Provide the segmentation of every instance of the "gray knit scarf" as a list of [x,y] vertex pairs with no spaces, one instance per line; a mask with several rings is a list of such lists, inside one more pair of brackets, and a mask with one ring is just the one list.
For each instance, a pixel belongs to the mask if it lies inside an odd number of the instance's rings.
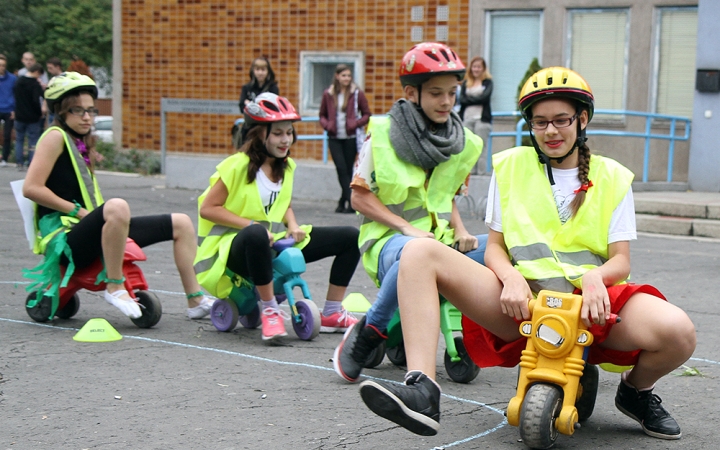
[[421,167],[426,170],[432,169],[441,163],[447,161],[452,155],[460,153],[463,149],[465,144],[464,131],[461,120],[455,112],[451,112],[448,122],[437,126],[433,133],[429,130],[425,119],[414,103],[401,99],[394,104],[388,114],[391,118],[390,131],[390,141],[399,158],[408,163]]

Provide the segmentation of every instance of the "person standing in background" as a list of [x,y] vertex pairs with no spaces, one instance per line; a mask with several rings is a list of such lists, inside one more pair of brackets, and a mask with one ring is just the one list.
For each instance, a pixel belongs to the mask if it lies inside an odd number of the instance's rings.
[[321,125],[328,133],[328,143],[342,191],[335,213],[355,213],[351,205],[351,190],[350,185],[356,156],[365,137],[364,128],[368,122],[371,114],[366,97],[353,81],[351,68],[344,64],[339,64],[336,68],[333,83],[323,94],[319,115]]
[[247,104],[253,102],[258,95],[265,92],[273,93],[279,96],[279,90],[275,76],[268,59],[264,57],[258,57],[253,62],[249,73],[250,81],[242,87],[239,105],[242,112]]
[[14,125],[15,107],[15,100],[13,90],[17,77],[13,74],[7,71],[7,59],[4,55],[0,54],[0,121],[3,125],[3,139],[2,160],[0,160],[0,167],[6,167],[10,153],[11,139],[11,133]]
[[[52,80],[55,76],[60,75],[63,71],[62,64],[61,60],[57,57],[51,57],[46,61],[46,65],[47,73],[49,76],[49,80]],[[48,125],[52,124],[54,120],[54,115],[52,111],[48,111]],[[47,109],[47,103],[45,103],[46,107]],[[45,99],[42,100],[45,101]]]
[[[37,63],[34,54],[30,52],[24,52],[21,61],[24,67],[19,70],[17,76],[22,77],[26,75],[31,67]],[[38,82],[39,82],[43,90],[47,87],[48,81],[48,76],[43,72],[38,78]]]
[[36,63],[29,68],[24,76],[20,76],[15,84],[13,91],[15,100],[15,122],[14,127],[16,135],[16,161],[18,170],[25,170],[23,149],[25,136],[28,140],[28,166],[31,161],[42,127],[42,119],[47,110],[45,103],[41,101],[43,90],[38,80],[44,71],[40,64]]
[[[493,84],[491,75],[487,68],[485,60],[479,56],[472,59],[466,73],[465,79],[461,85],[459,101],[461,107],[459,114],[464,126],[482,138],[485,147],[489,141],[492,128],[491,96],[493,88]],[[486,158],[481,158],[473,169],[472,174],[478,174],[490,172],[486,166]]]
[[[253,60],[249,73],[250,81],[243,86],[240,97],[239,106],[241,113],[248,104],[254,102],[257,96],[265,92],[269,92],[279,96],[279,90],[274,72],[267,57],[258,57]],[[244,124],[240,128],[236,122],[231,131],[234,148],[238,149],[242,146],[243,140],[249,129],[248,125]]]

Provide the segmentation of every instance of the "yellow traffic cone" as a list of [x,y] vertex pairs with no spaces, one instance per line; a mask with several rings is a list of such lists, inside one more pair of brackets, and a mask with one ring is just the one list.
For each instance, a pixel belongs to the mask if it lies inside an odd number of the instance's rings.
[[83,342],[110,342],[123,339],[120,333],[116,330],[103,318],[92,318],[74,335],[73,340]]
[[370,302],[366,298],[363,294],[359,293],[350,293],[342,302],[343,307],[349,312],[358,313],[366,313],[371,306]]

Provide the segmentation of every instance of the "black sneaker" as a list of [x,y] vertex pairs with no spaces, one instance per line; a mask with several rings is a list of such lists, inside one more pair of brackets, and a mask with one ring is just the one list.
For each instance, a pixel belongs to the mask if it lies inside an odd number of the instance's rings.
[[645,433],[653,437],[664,439],[681,439],[681,430],[678,424],[670,415],[661,404],[662,401],[658,395],[652,393],[652,390],[644,391],[639,391],[625,382],[621,380],[617,390],[615,400],[615,404],[618,409],[626,415],[640,423]]
[[360,384],[360,394],[365,404],[376,414],[398,424],[414,433],[425,436],[432,436],[437,434],[439,427],[440,411],[439,407],[441,390],[438,385],[421,371],[413,371],[406,374],[405,385],[399,385],[377,381],[367,380]]
[[378,347],[387,337],[371,325],[366,326],[366,318],[364,317],[346,330],[342,340],[335,350],[333,358],[333,364],[335,372],[349,382],[355,382],[359,377],[362,370],[372,355],[374,349]]

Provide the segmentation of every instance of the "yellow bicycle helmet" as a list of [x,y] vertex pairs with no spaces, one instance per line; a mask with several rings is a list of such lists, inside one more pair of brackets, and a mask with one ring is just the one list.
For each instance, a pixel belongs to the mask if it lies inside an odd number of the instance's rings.
[[552,97],[565,97],[580,102],[588,109],[588,122],[592,119],[594,111],[594,97],[590,87],[583,77],[573,70],[562,67],[549,67],[541,70],[532,75],[525,83],[520,93],[519,110],[527,122],[531,117],[530,111],[532,105],[538,101]]
[[59,104],[64,97],[73,93],[88,92],[95,100],[99,94],[95,83],[90,77],[74,72],[64,72],[51,79],[44,94],[48,107],[51,111],[55,111],[55,106]]

